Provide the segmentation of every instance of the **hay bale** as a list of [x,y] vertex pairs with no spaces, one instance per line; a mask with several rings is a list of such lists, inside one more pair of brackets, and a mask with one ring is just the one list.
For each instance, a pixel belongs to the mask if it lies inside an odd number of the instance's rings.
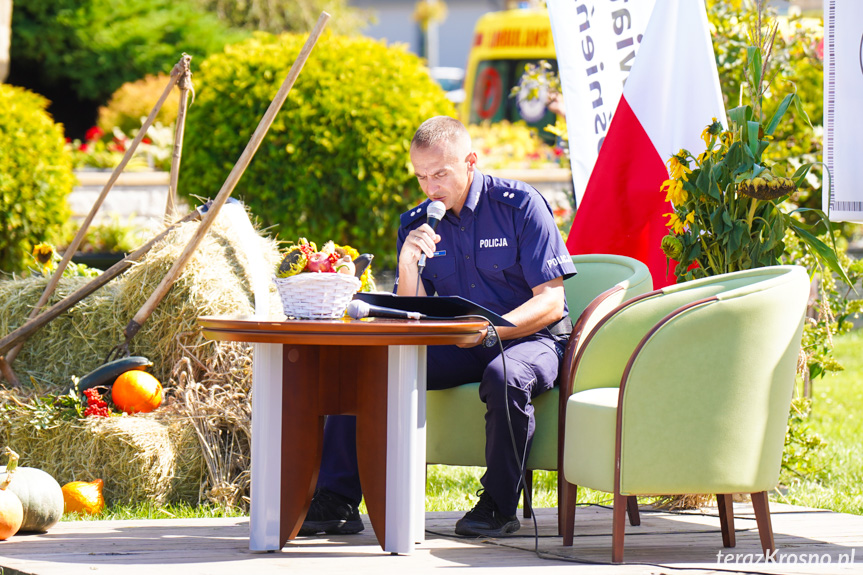
[[[46,470],[61,482],[102,477],[108,502],[200,502],[204,497],[217,504],[244,508],[248,502],[249,478],[252,347],[247,344],[206,341],[196,321],[202,315],[251,314],[254,310],[253,282],[263,277],[271,288],[268,298],[271,309],[282,309],[270,278],[280,259],[275,241],[260,236],[227,204],[175,283],[130,344],[131,354],[149,357],[154,363],[153,374],[165,384],[170,403],[153,414],[106,418],[61,419],[39,400],[45,393],[64,393],[73,379],[101,365],[109,351],[120,342],[123,329],[143,305],[184,250],[200,225],[195,221],[177,227],[125,273],[34,334],[25,344],[13,367],[23,379],[31,378],[28,388],[20,392],[0,391],[0,440],[20,451],[26,464]],[[23,323],[48,282],[43,277],[0,281],[0,330],[6,333]],[[53,303],[86,283],[86,278],[64,278],[52,299]]]
[[[218,353],[216,343],[204,340],[196,319],[202,315],[249,314],[254,311],[254,298],[250,285],[258,273],[270,278],[279,261],[277,242],[256,234],[245,242],[237,233],[236,213],[225,206],[173,286],[130,344],[131,354],[147,356],[154,362],[153,373],[160,380],[167,381],[175,365],[192,351],[205,362]],[[158,243],[132,268],[35,333],[26,342],[13,367],[24,381],[32,377],[39,386],[68,386],[73,375],[80,377],[103,363],[110,350],[121,341],[123,329],[147,300],[182,253],[199,226],[199,222],[189,222],[179,226]],[[27,278],[0,282],[0,332],[8,333],[23,323],[48,282],[45,278]],[[87,278],[63,278],[50,302],[57,301],[87,283]],[[279,306],[274,287],[270,294],[271,306]],[[255,263],[249,252],[260,254],[262,262]]]
[[193,504],[200,501],[200,487],[205,473],[198,440],[185,417],[169,413],[103,418],[59,419],[40,425],[38,415],[33,409],[6,410],[3,442],[21,453],[23,464],[49,472],[61,485],[71,481],[103,478],[106,502],[136,503],[148,501],[158,504],[182,502]]
[[[40,389],[71,385],[71,375],[81,376],[102,363],[110,346],[106,344],[118,338],[117,326],[118,322],[114,306],[119,294],[119,283],[115,280],[45,326],[26,341],[14,364],[14,368],[25,386],[30,385]],[[8,334],[26,321],[32,309],[44,291],[48,278],[32,277],[0,281],[0,333]],[[62,279],[47,305],[52,305],[86,284],[90,278],[73,277]]]

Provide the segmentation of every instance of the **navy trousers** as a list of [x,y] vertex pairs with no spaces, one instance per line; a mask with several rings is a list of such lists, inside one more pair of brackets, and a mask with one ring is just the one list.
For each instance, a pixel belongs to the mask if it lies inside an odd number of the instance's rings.
[[[504,342],[504,362],[498,347],[488,349],[480,346],[464,349],[454,346],[429,346],[427,356],[427,389],[432,390],[445,389],[480,380],[479,396],[486,405],[486,472],[481,479],[483,487],[505,515],[515,515],[521,490],[521,465],[527,458],[535,426],[532,398],[553,387],[558,376],[565,343],[546,336],[535,335]],[[322,462],[317,486],[332,491],[349,499],[358,505],[362,497],[357,464],[355,416],[328,416],[325,426]]]

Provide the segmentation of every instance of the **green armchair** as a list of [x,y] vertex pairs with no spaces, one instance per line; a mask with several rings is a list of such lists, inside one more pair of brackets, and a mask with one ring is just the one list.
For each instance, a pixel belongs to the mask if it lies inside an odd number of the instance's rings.
[[[565,370],[578,348],[579,340],[593,328],[602,316],[630,298],[652,290],[652,280],[647,267],[637,260],[625,256],[594,254],[572,256],[579,274],[565,281],[565,289],[569,310],[574,326],[564,364]],[[426,397],[427,425],[427,463],[463,466],[485,466],[485,405],[479,398],[479,382],[444,390],[428,391]],[[557,388],[541,395],[535,400],[536,427],[526,470],[557,470],[562,449],[559,428],[565,403],[560,402],[561,391]],[[526,473],[526,498],[531,488],[532,473]],[[525,517],[529,517],[529,507],[525,506]],[[459,426],[452,426],[451,421],[460,421]]]
[[751,493],[763,551],[775,549],[766,492],[777,484],[810,282],[805,269],[795,266],[776,266],[731,273],[674,285],[630,300],[605,317],[585,339],[575,357],[569,374],[573,393],[566,399],[562,465],[567,486],[561,503],[563,545],[573,545],[576,485],[613,493],[612,561],[622,562],[626,504],[633,496],[663,494],[717,494],[724,546],[734,547],[732,493]]

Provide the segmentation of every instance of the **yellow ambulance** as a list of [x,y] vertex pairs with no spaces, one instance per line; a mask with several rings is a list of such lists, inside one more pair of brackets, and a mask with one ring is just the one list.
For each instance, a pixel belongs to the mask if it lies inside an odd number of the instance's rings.
[[506,120],[513,122],[522,120],[531,126],[541,128],[555,121],[555,114],[548,110],[544,98],[531,100],[509,96],[513,87],[517,86],[527,63],[537,64],[541,60],[547,60],[557,73],[557,64],[548,12],[546,8],[522,8],[489,13],[481,17],[476,24],[472,46],[469,54],[464,84],[465,96],[461,111],[462,119],[469,123],[495,122]]

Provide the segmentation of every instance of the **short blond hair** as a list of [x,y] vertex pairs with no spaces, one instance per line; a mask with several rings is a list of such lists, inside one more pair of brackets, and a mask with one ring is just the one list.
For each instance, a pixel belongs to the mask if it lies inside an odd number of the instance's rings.
[[436,116],[424,121],[417,130],[411,142],[411,149],[427,149],[440,144],[445,143],[463,147],[471,151],[471,138],[465,126],[457,119],[447,116]]

